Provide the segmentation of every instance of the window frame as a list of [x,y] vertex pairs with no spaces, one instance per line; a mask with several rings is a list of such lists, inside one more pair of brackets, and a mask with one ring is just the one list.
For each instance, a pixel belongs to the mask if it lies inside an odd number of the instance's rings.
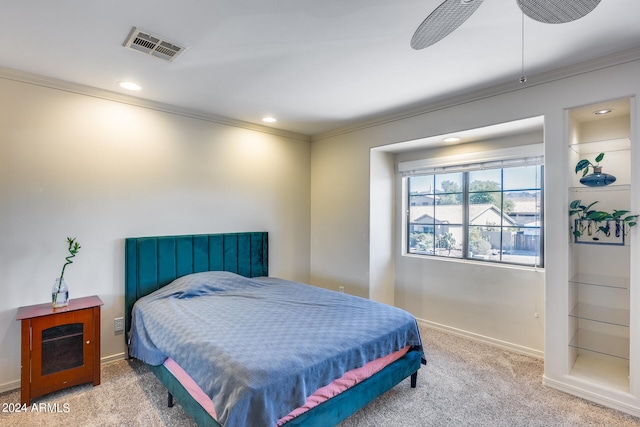
[[[406,207],[404,218],[404,255],[451,261],[469,261],[507,266],[518,267],[545,268],[544,243],[544,164],[542,157],[538,155],[538,159],[528,163],[526,158],[512,159],[507,164],[489,165],[475,168],[471,165],[449,166],[445,168],[434,167],[427,171],[409,171],[404,174],[406,185],[403,186],[403,203]],[[500,189],[490,191],[500,193],[501,205],[498,207],[502,213],[505,198],[510,192],[539,191],[539,210],[537,214],[539,221],[539,227],[517,226],[519,230],[538,229],[538,255],[532,264],[504,260],[503,256],[505,251],[503,241],[505,229],[511,228],[502,221],[499,226],[500,238],[499,259],[486,259],[470,257],[469,244],[469,234],[474,225],[470,224],[470,193],[474,194],[470,190],[471,183],[469,178],[470,172],[481,169],[488,170],[500,170]],[[434,176],[434,187],[436,180],[436,175],[446,174],[453,172],[461,172],[462,192],[462,229],[461,256],[457,257],[436,254],[435,247],[437,239],[434,231],[434,250],[432,254],[412,252],[411,243],[412,232],[411,211],[411,193],[410,178],[421,176]],[[505,191],[504,178],[504,169],[520,166],[539,166],[539,188],[510,188]],[[523,164],[509,164],[519,162],[520,160]],[[434,214],[436,205],[434,200]],[[434,188],[434,197],[437,190]]]

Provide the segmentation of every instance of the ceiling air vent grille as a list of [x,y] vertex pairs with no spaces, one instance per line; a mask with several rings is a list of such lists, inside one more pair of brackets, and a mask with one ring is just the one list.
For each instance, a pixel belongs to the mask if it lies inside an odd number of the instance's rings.
[[171,62],[186,49],[171,42],[164,40],[158,36],[140,30],[134,27],[124,44],[124,47],[138,51],[167,61]]

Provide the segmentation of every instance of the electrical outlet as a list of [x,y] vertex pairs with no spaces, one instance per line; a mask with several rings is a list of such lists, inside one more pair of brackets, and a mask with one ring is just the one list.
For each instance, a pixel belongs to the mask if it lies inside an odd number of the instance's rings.
[[340,293],[344,293],[345,291],[344,286],[339,286],[339,291]]
[[115,332],[119,332],[124,331],[124,318],[122,317],[118,318],[115,318],[114,321],[114,330]]

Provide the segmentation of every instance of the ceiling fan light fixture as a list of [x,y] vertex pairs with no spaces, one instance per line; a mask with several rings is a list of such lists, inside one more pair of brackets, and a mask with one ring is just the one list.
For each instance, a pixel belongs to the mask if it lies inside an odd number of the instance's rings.
[[553,1],[545,0],[516,0],[519,7],[527,16],[539,22],[553,24],[567,23],[582,18],[596,8],[601,0],[557,0]]

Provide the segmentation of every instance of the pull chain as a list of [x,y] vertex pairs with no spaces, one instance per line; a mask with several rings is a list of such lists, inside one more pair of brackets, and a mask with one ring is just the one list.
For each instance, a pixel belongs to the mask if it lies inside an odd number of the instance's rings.
[[525,48],[524,31],[524,22],[525,20],[524,15],[524,11],[522,12],[521,33],[521,72],[520,83],[525,83],[527,79],[525,75],[524,66],[524,57],[525,53],[524,52]]

